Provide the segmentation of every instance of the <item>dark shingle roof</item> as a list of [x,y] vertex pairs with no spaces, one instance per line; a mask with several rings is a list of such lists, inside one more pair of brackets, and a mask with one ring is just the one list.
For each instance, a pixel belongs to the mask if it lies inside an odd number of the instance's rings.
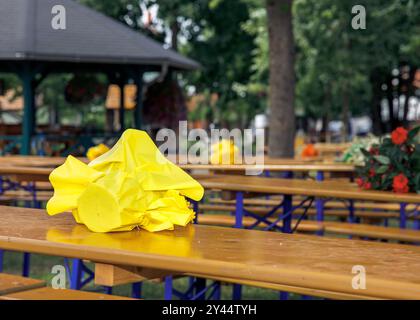
[[[33,60],[66,62],[126,64],[160,66],[164,64],[179,69],[193,69],[200,67],[198,63],[171,50],[166,50],[157,42],[102,14],[71,0],[0,0],[0,60]],[[54,5],[63,5],[66,10],[66,30],[54,30],[50,24],[53,17],[51,10]]]

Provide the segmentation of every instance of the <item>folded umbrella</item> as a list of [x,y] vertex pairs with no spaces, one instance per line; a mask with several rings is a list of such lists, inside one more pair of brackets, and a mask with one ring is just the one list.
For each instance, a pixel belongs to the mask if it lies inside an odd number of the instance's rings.
[[191,209],[186,197],[199,202],[203,196],[204,190],[200,184],[180,168],[165,158],[158,149],[146,132],[132,129],[127,129],[111,150],[98,157],[87,165],[72,156],[68,157],[63,165],[55,169],[50,175],[50,180],[54,188],[54,194],[47,204],[47,212],[51,215],[66,211],[72,211],[74,217],[77,222],[84,224],[93,232],[126,231],[138,227],[151,231],[172,230],[175,225],[185,226],[194,219],[195,213]]

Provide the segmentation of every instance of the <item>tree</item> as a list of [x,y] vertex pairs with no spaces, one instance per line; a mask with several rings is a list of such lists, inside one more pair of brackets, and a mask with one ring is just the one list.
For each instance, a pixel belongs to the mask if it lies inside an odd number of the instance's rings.
[[269,85],[270,89],[269,96],[270,105],[269,132],[269,155],[272,157],[293,157],[294,151],[295,117],[294,109],[295,87],[294,60],[294,43],[292,25],[292,0],[267,0],[266,4],[267,8],[269,43],[270,51],[269,55],[270,65]]

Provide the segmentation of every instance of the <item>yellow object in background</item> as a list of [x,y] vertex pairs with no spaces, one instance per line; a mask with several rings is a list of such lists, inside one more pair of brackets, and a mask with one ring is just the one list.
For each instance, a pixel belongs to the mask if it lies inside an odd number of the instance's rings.
[[211,164],[234,164],[235,160],[239,159],[239,150],[232,140],[223,139],[218,143],[211,146],[211,156],[210,160]]
[[65,211],[72,211],[74,217],[77,222],[84,224],[93,232],[127,231],[139,227],[150,231],[173,230],[174,225],[185,226],[194,219],[195,213],[190,208],[186,197],[199,202],[205,192],[200,184],[181,169],[164,157],[145,131],[127,129],[113,148],[87,165],[72,156],[68,157],[63,165],[55,169],[50,175],[50,180],[54,188],[54,195],[47,204],[47,213],[53,215]]
[[101,143],[99,145],[89,148],[86,155],[89,160],[91,161],[103,154],[110,150],[106,145]]

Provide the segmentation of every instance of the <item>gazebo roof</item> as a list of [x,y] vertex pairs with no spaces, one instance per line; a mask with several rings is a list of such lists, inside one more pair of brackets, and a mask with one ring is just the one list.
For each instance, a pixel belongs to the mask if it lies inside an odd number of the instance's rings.
[[[117,21],[72,0],[9,0],[0,2],[0,61],[40,61],[74,63],[145,65],[158,68],[164,65],[177,69],[195,69],[199,67],[198,63],[179,54],[172,50],[164,49],[161,44],[149,38]],[[51,23],[54,16],[51,12],[54,5],[62,5],[66,10],[66,30],[53,30]]]

